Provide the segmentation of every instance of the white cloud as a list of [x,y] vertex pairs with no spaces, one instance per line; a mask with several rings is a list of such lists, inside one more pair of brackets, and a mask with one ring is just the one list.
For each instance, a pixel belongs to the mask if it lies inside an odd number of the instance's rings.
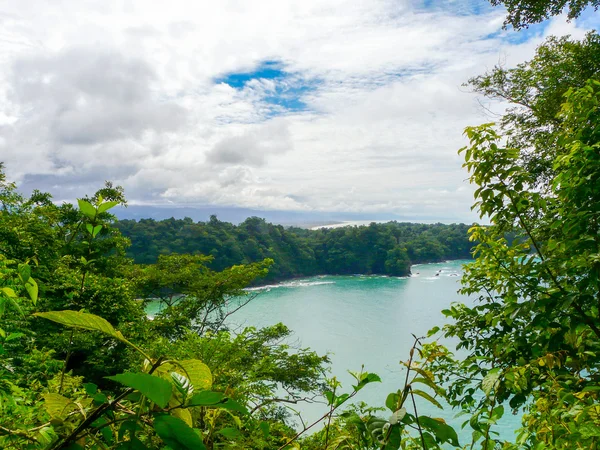
[[[488,10],[477,16],[454,10],[452,1],[434,10],[418,10],[411,1],[371,1],[329,0],[188,2],[174,0],[166,4],[139,1],[74,1],[8,0],[0,16],[0,64],[7,69],[0,74],[0,159],[7,163],[8,175],[28,188],[53,190],[58,198],[72,198],[110,178],[123,185],[134,203],[222,204],[271,209],[383,212],[472,220],[471,194],[457,149],[463,145],[462,129],[488,119],[473,96],[460,87],[465,80],[490,68],[501,59],[511,66],[530,57],[543,35],[513,45],[503,39],[501,10]],[[230,72],[249,72],[265,61],[280,61],[293,76],[284,80],[254,80],[240,90],[214,80]],[[293,95],[296,84],[310,87],[301,93],[306,110],[290,111],[267,100],[270,96]],[[545,33],[582,35],[584,30],[559,18],[549,25]],[[470,12],[478,3],[471,2],[463,7]]]

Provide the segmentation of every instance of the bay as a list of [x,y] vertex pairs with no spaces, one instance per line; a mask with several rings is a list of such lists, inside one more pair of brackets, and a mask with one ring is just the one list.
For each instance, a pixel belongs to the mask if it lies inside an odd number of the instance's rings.
[[[259,327],[283,323],[295,332],[291,343],[301,347],[308,347],[331,358],[331,376],[335,375],[343,384],[347,392],[351,391],[352,378],[347,370],[358,371],[364,366],[364,370],[378,374],[383,382],[368,385],[355,399],[373,406],[384,406],[386,395],[402,387],[405,373],[399,362],[408,360],[410,349],[414,341],[413,335],[424,336],[435,325],[442,325],[445,319],[441,311],[455,302],[473,302],[468,298],[458,294],[464,261],[451,261],[442,263],[418,265],[413,266],[411,277],[403,278],[376,276],[322,276],[290,281],[255,289],[257,297],[229,319],[232,327],[254,326]],[[470,435],[469,427],[459,430],[464,418],[455,418],[455,412],[438,409],[421,400],[418,414],[428,414],[443,418],[457,428],[462,442],[467,443]],[[520,425],[519,417],[510,415],[509,407],[498,429],[503,438],[514,440],[514,432]],[[326,406],[318,404],[297,406],[305,421],[314,420],[326,411]],[[390,411],[380,413],[386,418]]]

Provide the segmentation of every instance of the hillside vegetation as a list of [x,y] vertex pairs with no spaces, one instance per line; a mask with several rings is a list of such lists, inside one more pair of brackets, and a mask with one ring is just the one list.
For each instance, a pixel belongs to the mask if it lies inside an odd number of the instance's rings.
[[212,256],[213,260],[210,265],[214,270],[222,270],[233,265],[257,262],[269,257],[275,261],[263,281],[276,281],[294,277],[327,274],[382,274],[394,276],[405,276],[409,274],[411,264],[442,261],[452,259],[470,259],[473,244],[468,237],[468,226],[463,224],[453,225],[436,224],[432,225],[390,222],[383,224],[373,223],[367,226],[356,226],[328,229],[310,230],[271,224],[260,218],[252,217],[237,226],[220,221],[213,215],[209,221],[194,223],[190,218],[157,221],[150,219],[120,221],[115,226],[133,243],[126,253],[137,263],[155,263],[159,255],[178,254],[200,254]]

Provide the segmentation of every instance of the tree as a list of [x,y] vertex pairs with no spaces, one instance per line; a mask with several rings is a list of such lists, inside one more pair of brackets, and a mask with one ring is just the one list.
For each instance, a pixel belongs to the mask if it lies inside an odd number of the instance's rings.
[[[535,188],[530,174],[520,163],[520,149],[502,146],[503,138],[489,125],[466,129],[471,144],[463,150],[471,182],[477,185],[475,206],[483,216],[489,217],[491,226],[474,226],[470,234],[478,241],[475,262],[467,266],[462,292],[478,298],[473,306],[455,305],[444,313],[454,321],[443,329],[445,336],[460,340],[457,348],[469,353],[460,363],[440,358],[432,366],[441,381],[450,382],[449,396],[452,404],[469,412],[472,417],[470,422],[486,448],[492,448],[494,439],[490,427],[502,414],[504,401],[514,409],[527,408],[516,448],[596,448],[600,441],[600,201],[600,82],[591,79],[583,88],[567,91],[556,129],[557,138],[552,167],[552,176],[545,191]],[[507,233],[513,233],[518,237],[509,243]],[[477,380],[480,396],[476,392],[473,380]]]
[[550,37],[538,47],[532,59],[509,70],[497,65],[491,72],[470,79],[467,84],[476,92],[490,99],[508,102],[509,106],[499,123],[501,129],[509,147],[519,148],[519,159],[525,168],[536,177],[530,181],[542,189],[546,188],[552,176],[552,166],[562,119],[559,115],[564,99],[564,94],[571,88],[579,88],[584,86],[588,79],[600,79],[600,35],[590,32],[582,41],[571,40],[568,36],[559,38]]
[[510,25],[517,29],[527,28],[529,25],[541,22],[553,16],[561,14],[567,8],[568,19],[571,20],[579,17],[585,8],[590,6],[597,10],[600,5],[600,0],[546,0],[542,1],[538,0],[489,0],[493,6],[504,5],[507,9],[508,15],[505,21],[505,26]]

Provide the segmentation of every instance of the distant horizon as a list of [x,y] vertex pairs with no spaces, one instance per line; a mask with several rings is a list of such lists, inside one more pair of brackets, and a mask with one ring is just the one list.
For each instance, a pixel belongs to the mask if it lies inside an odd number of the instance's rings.
[[257,210],[232,206],[170,206],[129,205],[128,207],[121,207],[115,208],[114,212],[119,220],[142,220],[146,219],[165,220],[172,218],[180,220],[188,217],[195,222],[210,220],[210,216],[215,215],[220,221],[238,224],[250,217],[258,217],[272,223],[288,226],[298,226],[311,229],[326,227],[331,228],[349,225],[367,225],[372,222],[379,223],[385,223],[390,221],[428,224],[439,223],[449,224],[456,223],[469,224],[474,222],[466,219],[447,217],[417,217],[403,216],[387,213],[343,212],[329,211]]

